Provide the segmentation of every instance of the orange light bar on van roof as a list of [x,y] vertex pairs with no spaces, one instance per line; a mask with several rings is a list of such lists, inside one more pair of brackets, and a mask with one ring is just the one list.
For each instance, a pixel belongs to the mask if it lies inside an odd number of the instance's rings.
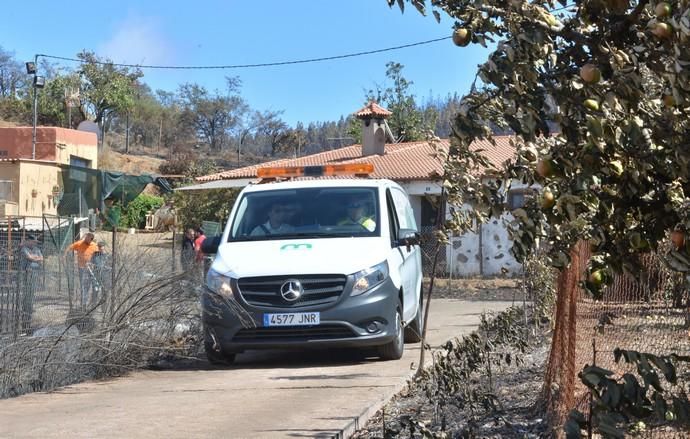
[[257,178],[280,178],[303,177],[314,177],[327,176],[348,175],[367,176],[373,173],[374,169],[373,164],[367,163],[353,163],[349,164],[326,165],[310,166],[280,167],[273,167],[259,168],[257,171]]

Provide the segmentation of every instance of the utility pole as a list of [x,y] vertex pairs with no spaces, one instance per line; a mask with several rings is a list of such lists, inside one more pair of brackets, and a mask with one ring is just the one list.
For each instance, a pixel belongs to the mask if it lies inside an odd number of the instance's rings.
[[125,149],[125,153],[128,154],[129,152],[129,133],[130,129],[129,124],[129,110],[126,115],[126,130]]
[[160,121],[159,128],[159,136],[158,141],[157,152],[160,152],[161,143],[162,139],[162,131],[163,119],[162,116]]
[[[33,92],[34,93],[33,100],[33,108],[32,141],[32,160],[35,160],[36,156],[36,148],[37,126],[37,111],[38,99],[37,101],[38,94],[38,90],[36,78],[36,70],[34,71]],[[37,63],[38,55],[35,55],[34,60],[35,69],[37,69],[38,67]]]

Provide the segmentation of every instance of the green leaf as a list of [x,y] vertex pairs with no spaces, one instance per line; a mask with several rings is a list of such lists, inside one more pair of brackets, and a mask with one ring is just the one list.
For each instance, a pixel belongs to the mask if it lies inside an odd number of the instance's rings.
[[602,377],[598,374],[592,372],[583,373],[581,379],[584,384],[591,388],[595,388],[601,383],[602,379]]
[[614,352],[614,359],[615,363],[618,363],[623,353],[621,349],[619,348],[615,348],[613,354]]
[[571,419],[569,419],[565,424],[563,428],[566,435],[566,439],[581,439],[581,429],[577,422]]
[[667,405],[662,395],[658,392],[654,392],[653,396],[654,408],[655,413],[659,419],[664,419],[667,409]]
[[656,356],[650,355],[649,357],[652,362],[662,373],[666,379],[668,381],[672,384],[675,384],[677,379],[676,372],[674,365],[670,362]]
[[618,407],[621,401],[621,387],[623,387],[615,382],[616,381],[611,380],[607,384],[606,393],[610,395],[610,406],[614,409]]
[[597,428],[605,437],[609,437],[619,439],[624,439],[625,435],[623,431],[617,428],[613,422],[609,419],[601,420]]
[[625,373],[622,378],[624,379],[623,392],[625,398],[630,401],[635,401],[641,387],[636,377],[629,373]]
[[587,366],[583,371],[595,373],[602,376],[609,376],[613,375],[613,372],[609,370],[593,365],[591,366]]

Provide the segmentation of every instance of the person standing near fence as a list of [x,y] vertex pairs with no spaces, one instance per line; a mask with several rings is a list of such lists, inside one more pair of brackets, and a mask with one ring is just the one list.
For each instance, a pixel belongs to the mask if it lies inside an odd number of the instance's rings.
[[197,228],[196,234],[196,238],[194,242],[195,255],[195,263],[198,271],[197,272],[200,277],[200,280],[203,282],[205,274],[205,268],[204,253],[202,250],[202,246],[206,238],[204,232],[201,228]]
[[81,294],[81,304],[83,308],[88,304],[88,295],[91,288],[93,273],[89,265],[93,256],[98,250],[98,246],[93,242],[94,234],[90,232],[85,234],[84,238],[73,243],[65,249],[65,259],[70,251],[76,252]]
[[104,287],[107,283],[110,276],[106,276],[106,273],[110,265],[110,256],[106,250],[106,245],[105,241],[99,241],[97,245],[98,249],[93,255],[90,262],[94,278],[94,282],[92,292],[92,297],[91,301],[92,305],[99,303],[99,299],[103,301],[104,297],[98,297],[104,293]]
[[195,248],[195,230],[192,228],[188,228],[185,232],[181,248],[180,257],[180,261],[183,272],[187,273],[191,273],[195,266],[196,251]]
[[43,260],[43,256],[38,244],[37,238],[33,235],[29,235],[26,239],[20,251],[20,260],[21,278],[20,282],[21,302],[20,316],[21,320],[21,330],[25,333],[31,330],[32,317],[33,313],[33,304],[40,277],[40,272]]

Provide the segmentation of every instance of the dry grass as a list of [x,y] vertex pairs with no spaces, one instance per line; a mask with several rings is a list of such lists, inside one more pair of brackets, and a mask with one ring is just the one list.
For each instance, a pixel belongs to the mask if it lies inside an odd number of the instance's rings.
[[[70,264],[63,264],[59,273],[48,273],[51,279],[37,292],[31,330],[25,335],[17,335],[10,332],[0,334],[0,398],[41,390],[49,390],[59,386],[121,373],[145,366],[165,357],[197,355],[200,344],[200,327],[195,286],[181,273],[172,271],[170,241],[146,235],[120,235],[118,239],[118,255],[115,268],[115,287],[111,287],[112,271],[102,276],[103,287],[97,302],[82,306],[79,299],[78,280],[70,276]],[[57,264],[58,256],[53,254],[50,258]],[[60,276],[60,289],[55,276]]]
[[128,155],[106,148],[99,154],[99,169],[122,172],[133,174],[145,174],[143,173],[155,174],[159,173],[159,166],[166,161],[164,159],[150,156],[140,155]]

